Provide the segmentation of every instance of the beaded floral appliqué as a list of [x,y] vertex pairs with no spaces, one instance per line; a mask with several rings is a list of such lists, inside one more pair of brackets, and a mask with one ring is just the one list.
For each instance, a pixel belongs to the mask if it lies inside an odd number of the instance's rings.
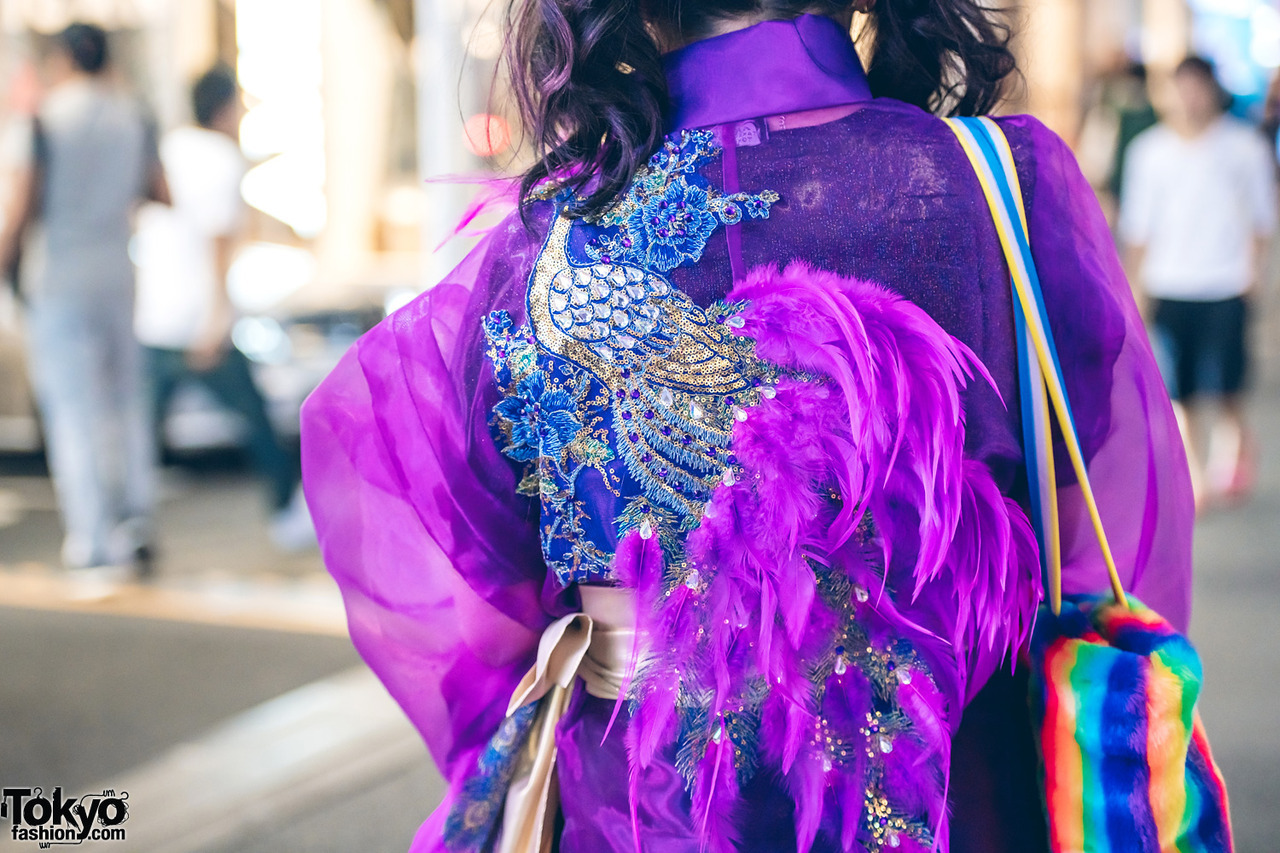
[[820,753],[824,770],[850,765],[856,757],[865,760],[863,821],[860,838],[870,853],[896,849],[908,838],[924,849],[933,846],[933,833],[926,815],[910,812],[887,795],[883,782],[889,759],[902,742],[918,737],[914,725],[899,701],[898,689],[916,679],[932,680],[931,669],[907,640],[900,638],[882,645],[872,640],[859,617],[859,610],[870,602],[871,591],[852,580],[842,572],[816,570],[819,596],[840,616],[831,653],[816,661],[809,678],[819,689],[819,705],[831,679],[841,679],[848,675],[863,678],[870,688],[870,708],[865,714],[864,723],[855,730],[843,730],[824,714],[819,716],[810,746]]
[[527,293],[529,325],[517,328],[504,311],[486,319],[487,351],[504,398],[494,409],[492,428],[507,456],[530,465],[520,490],[541,499],[543,548],[548,564],[563,583],[608,580],[609,564],[618,541],[632,531],[659,538],[671,566],[681,563],[683,536],[698,523],[713,489],[741,473],[729,446],[733,425],[772,388],[777,371],[754,357],[754,343],[733,332],[743,324],[734,305],[697,306],[665,277],[672,269],[699,261],[713,232],[747,218],[766,219],[778,197],[775,192],[722,194],[698,172],[721,153],[713,133],[693,130],[664,145],[614,206],[589,222],[558,214],[540,254]]
[[685,131],[679,143],[668,141],[633,182],[625,196],[592,223],[616,230],[589,243],[585,252],[595,261],[607,264],[619,262],[662,273],[699,260],[711,235],[722,225],[736,225],[745,218],[765,219],[780,196],[775,192],[721,194],[696,174],[698,169],[714,161],[722,151],[710,131]]

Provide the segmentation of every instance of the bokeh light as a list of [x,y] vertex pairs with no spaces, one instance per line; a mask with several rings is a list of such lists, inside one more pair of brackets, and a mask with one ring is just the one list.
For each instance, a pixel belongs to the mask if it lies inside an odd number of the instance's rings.
[[508,122],[500,116],[487,113],[482,113],[471,116],[464,125],[465,143],[470,151],[477,156],[486,158],[496,156],[507,150],[511,144],[511,134]]

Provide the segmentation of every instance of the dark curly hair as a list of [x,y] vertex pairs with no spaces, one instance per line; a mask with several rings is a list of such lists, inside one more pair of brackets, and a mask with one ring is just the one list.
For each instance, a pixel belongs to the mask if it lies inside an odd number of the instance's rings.
[[[599,212],[615,200],[661,142],[669,101],[661,56],[663,49],[708,36],[721,21],[744,17],[786,20],[811,12],[841,18],[851,16],[855,0],[508,0],[506,23],[506,64],[517,104],[537,160],[522,178],[522,194],[550,178],[585,195],[571,212],[579,216]],[[873,94],[911,103],[943,115],[976,115],[988,112],[1001,102],[1005,84],[1017,67],[1009,45],[1011,30],[1001,13],[984,5],[982,0],[880,0],[871,9],[864,34],[871,57],[868,75]]]

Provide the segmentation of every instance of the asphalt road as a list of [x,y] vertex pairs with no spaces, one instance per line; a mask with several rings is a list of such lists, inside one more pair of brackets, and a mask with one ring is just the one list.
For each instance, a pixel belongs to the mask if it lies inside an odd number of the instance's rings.
[[251,708],[290,689],[358,664],[356,652],[342,639],[93,614],[47,612],[0,608],[0,784],[62,786],[70,790],[105,780],[203,732],[228,717]]
[[1280,407],[1270,402],[1259,408],[1259,434],[1271,437],[1273,444],[1263,464],[1262,488],[1248,506],[1227,512],[1213,513],[1202,519],[1197,531],[1196,594],[1191,637],[1201,653],[1206,678],[1201,709],[1216,758],[1224,771],[1230,796],[1238,853],[1277,853],[1280,849]]

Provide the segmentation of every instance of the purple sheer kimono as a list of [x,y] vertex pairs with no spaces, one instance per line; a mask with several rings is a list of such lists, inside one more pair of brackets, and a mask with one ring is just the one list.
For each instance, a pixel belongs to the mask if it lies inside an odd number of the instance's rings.
[[[977,701],[987,726],[961,727],[962,712],[1020,644],[1040,589],[1022,508],[1026,499],[1008,273],[979,185],[953,135],[937,118],[897,101],[872,99],[847,35],[826,19],[802,17],[699,42],[669,57],[675,112],[669,143],[615,211],[594,223],[557,218],[561,198],[534,203],[529,231],[514,217],[495,229],[446,280],[361,339],[303,409],[304,480],[326,563],[345,594],[353,642],[421,732],[449,785],[448,797],[418,834],[414,850],[490,850],[526,715],[505,711],[548,623],[576,608],[578,583],[636,586],[653,640],[684,636],[670,600],[730,589],[707,562],[748,540],[753,559],[801,552],[772,540],[791,517],[773,519],[771,530],[726,526],[724,510],[768,516],[805,489],[766,492],[771,453],[760,432],[773,423],[778,444],[817,448],[835,433],[906,446],[899,487],[858,468],[850,448],[825,478],[793,531],[814,556],[776,571],[746,599],[777,614],[731,627],[754,651],[729,650],[711,683],[743,685],[732,714],[662,693],[662,679],[641,680],[610,729],[615,704],[577,691],[558,729],[559,851],[697,851],[702,843],[742,851],[932,849],[1022,849],[1008,823],[1040,821],[1034,790],[1018,810],[1007,803],[1002,753],[1015,747],[997,728],[1025,713],[1025,698],[995,684]],[[1066,145],[1033,118],[1003,118],[1026,194],[1032,244],[1096,492],[1127,587],[1183,631],[1189,622],[1192,501],[1179,432],[1103,218]],[[774,698],[810,678],[831,696],[845,671],[867,674],[846,692],[856,756],[792,745],[795,722]],[[1106,573],[1074,484],[1061,481],[1066,593],[1106,590]],[[848,412],[881,380],[876,353],[897,354],[890,390],[930,384],[877,433]],[[837,612],[864,613],[883,607],[851,625],[870,654],[840,645],[814,653],[807,675],[796,660],[761,657],[760,643],[801,655]],[[945,468],[966,488],[950,523],[922,489]],[[661,380],[642,383],[629,369],[639,351],[667,366]],[[943,801],[954,739],[950,831]],[[666,567],[646,583],[646,554]],[[664,700],[681,708],[679,720],[662,718]],[[786,640],[745,624],[763,619]],[[925,770],[894,769],[913,755]],[[844,535],[815,540],[817,526]],[[803,712],[803,722],[840,720]]]

